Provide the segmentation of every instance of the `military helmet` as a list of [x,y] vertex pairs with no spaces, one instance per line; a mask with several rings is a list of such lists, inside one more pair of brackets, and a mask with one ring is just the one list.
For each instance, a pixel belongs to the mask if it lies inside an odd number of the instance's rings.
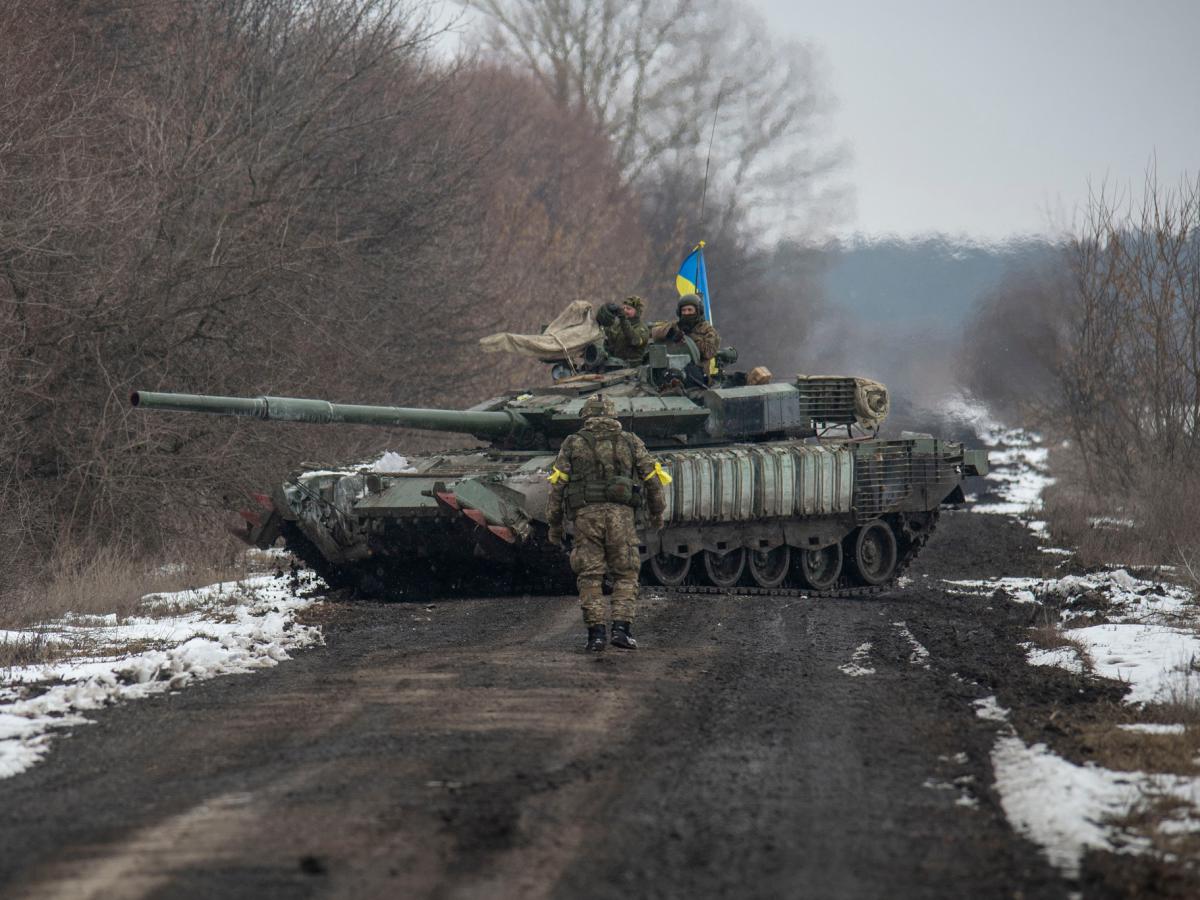
[[682,295],[677,304],[677,316],[682,314],[682,310],[685,305],[690,305],[694,306],[698,314],[702,314],[704,309],[703,302],[699,296],[694,293]]
[[580,413],[580,418],[588,418],[602,416],[614,418],[618,415],[615,403],[610,399],[602,394],[594,394],[587,399],[581,408]]

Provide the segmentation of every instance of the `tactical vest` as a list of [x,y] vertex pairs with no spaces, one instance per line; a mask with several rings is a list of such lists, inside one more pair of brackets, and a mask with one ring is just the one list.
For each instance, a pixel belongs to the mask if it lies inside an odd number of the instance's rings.
[[[641,500],[641,488],[636,478],[636,472],[633,467],[636,456],[630,436],[624,432],[617,432],[609,436],[599,436],[589,431],[581,431],[576,434],[587,443],[591,451],[590,460],[572,460],[571,477],[565,488],[565,498],[567,506],[572,514],[586,505],[597,503],[615,503],[638,507]],[[597,450],[597,444],[603,442],[615,444],[619,441],[625,444],[629,451],[631,463],[627,471],[605,471],[608,467],[601,463]],[[614,462],[619,468],[622,464],[613,447]]]

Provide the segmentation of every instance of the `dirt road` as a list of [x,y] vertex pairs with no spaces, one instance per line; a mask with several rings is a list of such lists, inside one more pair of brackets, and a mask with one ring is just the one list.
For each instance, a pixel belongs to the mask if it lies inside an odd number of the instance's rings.
[[996,692],[1007,706],[1027,695],[1068,702],[1078,686],[1026,665],[1016,644],[1029,613],[1010,605],[947,593],[942,578],[1034,573],[1047,564],[1029,535],[1009,518],[950,514],[904,586],[884,597],[851,601],[733,597],[649,598],[637,629],[643,650],[584,655],[577,607],[571,598],[445,601],[429,607],[336,602],[320,607],[328,643],[267,673],[219,679],[183,692],[105,711],[27,774],[0,782],[0,894],[7,897],[954,897],[1065,897],[1068,889],[1030,844],[1013,834],[992,792],[989,757],[996,725],[976,715],[972,701]]

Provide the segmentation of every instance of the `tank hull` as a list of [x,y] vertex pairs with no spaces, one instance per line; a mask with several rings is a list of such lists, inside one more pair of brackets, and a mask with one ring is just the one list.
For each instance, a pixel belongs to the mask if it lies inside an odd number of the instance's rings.
[[[931,533],[941,505],[962,500],[960,481],[974,466],[960,444],[923,437],[894,440],[787,440],[657,452],[672,480],[666,491],[665,529],[647,530],[643,511],[637,511],[644,581],[672,586],[694,584],[727,589],[743,585],[824,593],[892,584]],[[300,473],[290,478],[248,516],[243,538],[262,547],[282,535],[290,549],[313,566],[331,585],[399,599],[420,599],[451,594],[561,592],[574,586],[565,552],[546,543],[547,476],[554,456],[547,452],[491,450],[449,452],[411,460],[405,471],[335,470]]]

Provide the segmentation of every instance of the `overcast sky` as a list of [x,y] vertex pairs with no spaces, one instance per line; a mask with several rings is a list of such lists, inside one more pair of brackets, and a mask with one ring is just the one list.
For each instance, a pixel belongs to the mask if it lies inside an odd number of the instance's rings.
[[1160,181],[1176,182],[1182,174],[1200,172],[1200,0],[1004,0],[841,0],[749,0],[765,14],[775,33],[808,41],[824,49],[830,88],[839,103],[832,123],[852,154],[843,176],[852,188],[855,207],[845,231],[909,235],[935,231],[992,240],[1017,233],[1045,233],[1069,222],[1087,197],[1089,180],[1140,190],[1147,165],[1155,155]]

